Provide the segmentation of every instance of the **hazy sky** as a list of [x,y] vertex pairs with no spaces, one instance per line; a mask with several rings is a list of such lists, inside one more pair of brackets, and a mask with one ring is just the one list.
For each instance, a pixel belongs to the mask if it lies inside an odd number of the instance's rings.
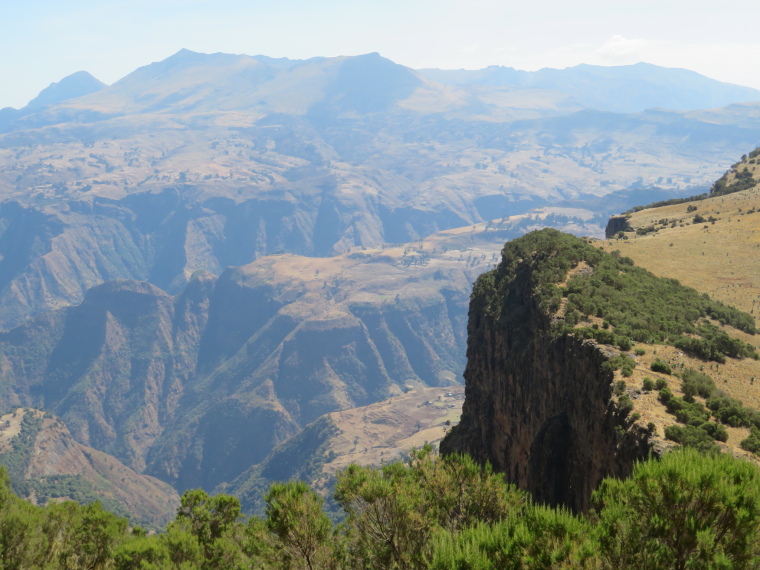
[[581,63],[616,65],[645,61],[663,66],[688,68],[724,81],[760,88],[760,2],[728,0],[650,1],[544,0],[540,1],[484,0],[65,0],[0,0],[0,106],[22,107],[44,87],[76,71],[86,70],[109,85],[140,66],[164,59],[182,48],[206,53],[221,52],[296,58],[359,54],[376,51],[398,63],[412,67],[469,68],[503,65],[528,70],[550,67],[563,68]]

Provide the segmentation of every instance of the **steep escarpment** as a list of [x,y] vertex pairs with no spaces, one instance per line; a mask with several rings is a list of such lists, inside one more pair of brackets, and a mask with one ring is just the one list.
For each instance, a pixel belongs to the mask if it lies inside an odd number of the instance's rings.
[[468,330],[468,363],[465,371],[466,397],[461,421],[441,444],[442,452],[464,451],[483,461],[487,461],[521,487],[530,490],[537,499],[552,504],[565,504],[576,510],[587,509],[591,492],[605,475],[628,475],[635,460],[646,457],[650,448],[647,438],[634,432],[616,431],[615,426],[625,426],[625,416],[619,412],[612,397],[613,370],[604,364],[614,355],[614,350],[575,336],[554,333],[550,307],[537,293],[537,265],[565,252],[557,252],[553,234],[542,232],[549,240],[526,259],[511,260],[511,271],[506,268],[507,262],[477,282],[471,300]]
[[632,265],[632,260],[600,251],[584,241],[552,230],[540,230],[505,245],[500,267],[479,277],[471,299],[468,329],[468,363],[465,371],[466,397],[461,422],[440,445],[443,452],[463,451],[490,463],[512,481],[531,491],[538,500],[582,511],[588,509],[591,492],[605,476],[629,475],[635,461],[646,457],[654,447],[651,428],[637,423],[638,414],[631,414],[640,391],[617,378],[633,376],[640,364],[629,350],[637,345],[637,355],[647,352],[641,347],[659,343],[673,346],[704,359],[718,361],[755,355],[751,346],[739,341],[731,341],[724,329],[712,323],[719,319],[753,335],[755,331],[751,316],[717,303],[672,280],[662,279]]

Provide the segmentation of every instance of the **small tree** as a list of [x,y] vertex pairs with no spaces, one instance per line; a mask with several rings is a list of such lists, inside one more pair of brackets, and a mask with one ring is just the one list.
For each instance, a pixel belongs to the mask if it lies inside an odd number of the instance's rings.
[[219,556],[221,550],[226,549],[225,534],[235,529],[236,524],[241,515],[239,499],[223,494],[211,496],[201,489],[187,490],[181,497],[181,504],[174,523],[169,528],[175,532],[173,538],[184,540],[182,536],[183,530],[195,537],[203,552],[206,564],[211,564],[213,560]]
[[524,507],[527,502],[525,493],[506,483],[502,475],[494,473],[489,465],[481,466],[468,456],[453,454],[443,457],[436,455],[429,444],[420,449],[412,450],[406,464],[397,462],[375,469],[351,465],[340,474],[336,488],[336,499],[348,514],[347,523],[352,554],[364,562],[365,567],[392,568],[423,568],[431,552],[433,537],[440,532],[456,534],[466,528],[484,521],[491,523],[504,520]]
[[319,496],[303,481],[293,481],[272,484],[264,497],[266,504],[266,527],[278,537],[280,545],[284,551],[285,558],[301,559],[309,570],[322,566],[320,560],[327,561],[330,557],[330,548],[327,542],[332,530],[332,524],[322,509],[323,499]]

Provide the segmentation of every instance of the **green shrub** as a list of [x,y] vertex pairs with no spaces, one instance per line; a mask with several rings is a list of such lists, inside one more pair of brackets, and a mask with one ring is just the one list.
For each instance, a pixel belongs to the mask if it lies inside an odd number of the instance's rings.
[[622,336],[617,338],[617,344],[621,351],[628,351],[632,348],[633,344],[630,338],[626,336]]
[[[603,363],[602,368],[613,371],[619,369],[628,368],[631,372],[635,366],[635,362],[632,358],[627,355],[620,354],[614,357]],[[624,372],[623,376],[629,376],[632,374],[625,374]]]
[[676,347],[706,360],[711,360],[721,363],[726,362],[726,356],[737,358],[751,357],[757,359],[757,354],[753,346],[738,339],[731,337],[723,330],[708,322],[699,327],[698,331],[702,338],[697,338],[681,336],[674,338],[672,344]]
[[698,427],[702,429],[716,441],[726,442],[728,439],[728,434],[724,426],[713,422],[706,422]]
[[422,567],[434,570],[469,569],[494,569],[582,568],[588,567],[586,561],[597,555],[591,540],[592,528],[587,519],[574,515],[566,509],[531,504],[525,508],[521,516],[515,516],[494,523],[482,522],[457,534],[438,533],[433,542],[431,559]]
[[749,436],[740,442],[740,446],[744,449],[753,453],[760,456],[760,429],[753,426],[749,435]]
[[673,425],[665,428],[665,435],[666,439],[673,441],[685,447],[690,447],[704,453],[718,453],[719,449],[710,435],[704,430],[698,427],[691,425],[679,426]]
[[647,392],[651,391],[655,389],[655,383],[649,377],[645,377],[642,382],[642,390]]
[[658,390],[662,390],[662,389],[667,387],[667,382],[666,380],[662,378],[658,378],[655,383],[655,388]]
[[681,404],[673,412],[676,418],[680,422],[689,425],[700,426],[705,422],[710,419],[711,414],[704,406],[698,403],[691,403],[687,402],[681,398],[674,399]]
[[725,424],[734,427],[750,427],[752,416],[751,411],[743,406],[741,401],[732,398],[722,393],[716,393],[707,400],[707,406],[720,421]]
[[669,387],[665,386],[659,390],[658,397],[659,401],[666,406],[669,406],[671,401],[675,398],[674,394],[672,392]]
[[628,395],[625,394],[619,397],[618,404],[618,409],[624,417],[628,415],[634,408],[634,404]]
[[661,460],[636,464],[632,476],[623,480],[605,479],[593,496],[594,507],[599,516],[595,536],[604,568],[637,569],[755,568],[757,561],[757,538],[760,531],[760,473],[756,466],[725,454],[703,455],[688,448],[663,455]]
[[650,366],[650,369],[655,372],[658,372],[669,375],[672,374],[672,369],[668,364],[663,362],[658,359],[653,362]]
[[711,377],[692,368],[686,368],[681,375],[683,382],[682,387],[684,394],[684,398],[691,401],[696,394],[706,399],[710,397],[717,389]]

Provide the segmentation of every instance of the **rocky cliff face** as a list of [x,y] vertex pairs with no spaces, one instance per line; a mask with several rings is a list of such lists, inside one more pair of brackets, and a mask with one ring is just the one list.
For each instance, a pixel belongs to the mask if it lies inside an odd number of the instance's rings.
[[550,239],[521,259],[503,260],[499,268],[482,276],[476,284],[471,298],[468,329],[467,367],[465,371],[466,397],[461,421],[441,443],[441,453],[467,452],[481,461],[488,461],[511,481],[532,492],[537,500],[551,504],[564,504],[577,511],[587,510],[591,493],[605,475],[626,476],[634,462],[647,456],[650,448],[648,434],[634,425],[629,429],[612,396],[613,370],[603,365],[616,353],[615,349],[566,334],[558,334],[553,324],[555,314],[538,293],[540,288],[536,275],[542,264],[556,253]]
[[622,216],[611,216],[605,228],[605,237],[610,238],[616,235],[617,233],[631,230],[630,223],[629,225],[628,217],[620,215]]

